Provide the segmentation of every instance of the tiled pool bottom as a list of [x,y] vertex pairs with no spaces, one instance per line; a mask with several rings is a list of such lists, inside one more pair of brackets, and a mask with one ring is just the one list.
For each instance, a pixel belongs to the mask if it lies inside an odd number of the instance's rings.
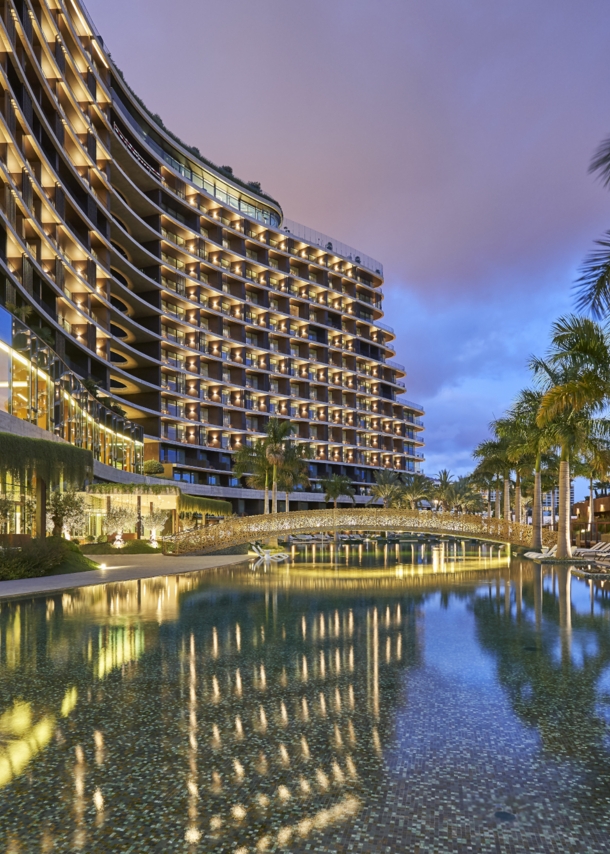
[[0,612],[0,851],[12,852],[351,852],[607,852],[610,827],[610,603],[604,590],[571,578],[565,569],[536,568],[533,564],[467,561],[447,567],[394,564],[360,570],[300,564],[263,576],[246,568],[84,589],[68,595],[2,604]]

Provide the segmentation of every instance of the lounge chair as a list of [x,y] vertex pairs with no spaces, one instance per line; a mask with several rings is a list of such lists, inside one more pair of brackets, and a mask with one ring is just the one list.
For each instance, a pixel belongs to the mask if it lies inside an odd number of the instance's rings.
[[538,560],[552,558],[555,554],[557,549],[557,545],[554,545],[551,549],[546,549],[542,552],[536,552],[532,551],[525,553],[525,557],[532,560]]
[[598,543],[594,546],[590,548],[578,548],[574,550],[573,554],[577,556],[585,558],[587,557],[591,557],[596,559],[604,556],[609,557],[610,547],[610,543],[602,542],[603,543]]
[[262,564],[277,563],[290,559],[290,554],[283,552],[273,553],[268,549],[264,549],[257,543],[255,543],[250,545],[254,553],[259,557],[253,568],[256,569]]

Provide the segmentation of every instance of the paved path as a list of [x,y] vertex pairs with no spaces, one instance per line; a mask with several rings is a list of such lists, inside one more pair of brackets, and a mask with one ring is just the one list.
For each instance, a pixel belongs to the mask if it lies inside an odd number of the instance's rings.
[[30,596],[61,591],[79,587],[167,575],[172,575],[235,564],[249,559],[246,555],[194,556],[177,557],[161,555],[119,555],[90,556],[94,560],[99,561],[100,565],[104,564],[106,568],[78,573],[55,575],[44,577],[0,582],[0,600],[6,598]]

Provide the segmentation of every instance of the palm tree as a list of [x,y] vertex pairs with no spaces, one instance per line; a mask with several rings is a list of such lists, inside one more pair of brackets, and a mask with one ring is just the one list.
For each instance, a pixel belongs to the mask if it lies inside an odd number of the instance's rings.
[[472,479],[467,476],[461,477],[451,484],[450,497],[452,508],[461,513],[466,512],[482,512],[483,501],[480,493],[473,484]]
[[594,479],[602,480],[606,478],[610,469],[610,444],[607,440],[601,439],[592,439],[583,450],[582,456],[579,466],[583,476],[587,477],[589,481],[589,494],[588,523],[589,531],[594,534],[595,527],[594,504]]
[[312,455],[309,443],[296,444],[288,441],[284,448],[284,458],[278,474],[278,489],[285,492],[285,512],[289,513],[289,494],[297,487],[305,487],[309,485],[308,468],[308,460]]
[[447,469],[442,469],[438,474],[436,478],[435,493],[435,499],[438,503],[438,507],[442,510],[446,509],[450,503],[451,493],[451,489],[453,481],[453,477]]
[[80,381],[85,388],[94,398],[98,399],[100,390],[99,382],[95,379],[90,376]]
[[26,304],[19,306],[10,302],[6,304],[6,309],[19,320],[23,323],[25,323],[31,315],[33,311],[32,307]]
[[542,398],[542,392],[526,388],[520,394],[509,412],[510,421],[518,422],[518,432],[514,431],[510,451],[514,460],[518,458],[520,475],[524,475],[522,464],[528,466],[533,462],[530,471],[534,471],[532,526],[532,548],[539,551],[542,547],[542,487],[543,465],[549,463],[548,450],[552,443],[552,437],[548,429],[541,428],[536,422]]
[[530,365],[544,391],[536,421],[540,427],[548,427],[561,451],[559,478],[559,524],[557,558],[564,559],[571,558],[570,460],[571,455],[585,450],[592,438],[606,438],[610,432],[607,420],[594,417],[605,405],[610,394],[610,348],[607,335],[598,323],[590,319],[568,316],[553,323],[551,344],[546,360],[533,358]]
[[504,478],[505,486],[505,513],[507,508],[506,503],[506,488],[510,489],[510,472],[511,464],[507,455],[507,442],[498,440],[487,440],[479,444],[473,453],[474,458],[480,460],[477,468],[493,476],[495,480],[495,517],[499,519],[501,515],[500,488],[501,479]]
[[[505,416],[493,422],[493,428],[497,436],[505,442],[507,461],[511,464],[515,474],[514,506],[515,510],[515,521],[521,523],[522,519],[521,484],[521,478],[523,474],[528,474],[533,468],[533,460],[527,445],[527,437],[525,431],[525,426],[521,418],[510,409]],[[506,497],[505,500],[505,518],[510,518],[506,511]]]
[[334,506],[334,514],[335,518],[334,531],[335,544],[338,540],[338,533],[336,521],[336,516],[338,500],[342,496],[349,497],[355,504],[355,491],[353,486],[349,477],[345,475],[334,474],[329,477],[321,480],[322,489],[325,491],[325,502],[332,501]]
[[266,429],[267,436],[264,440],[267,460],[272,467],[272,513],[277,515],[277,497],[278,467],[284,462],[285,448],[285,443],[295,428],[289,421],[281,420],[275,417],[269,419]]
[[533,358],[530,365],[536,375],[543,378],[544,395],[541,405],[544,420],[549,421],[556,415],[587,408],[593,413],[601,411],[610,397],[610,339],[605,329],[595,320],[570,315],[558,319],[552,326],[551,344],[545,360]]
[[372,502],[381,500],[385,508],[389,508],[399,503],[403,495],[404,485],[398,473],[394,471],[383,470],[374,472],[375,482],[371,488]]
[[409,509],[414,510],[419,508],[421,501],[429,499],[433,493],[433,483],[431,479],[420,473],[413,473],[415,474],[406,475],[404,485],[402,491],[401,500],[408,505]]
[[[586,258],[581,268],[581,274],[575,285],[577,296],[576,306],[579,311],[590,311],[593,316],[598,319],[607,317],[610,312],[610,232],[607,232],[602,239],[596,241],[597,248]],[[598,174],[607,188],[610,184],[610,137],[601,143],[594,156],[590,165],[589,171]]]
[[322,479],[321,484],[325,494],[325,502],[333,501],[335,511],[339,498],[343,496],[351,498],[353,503],[355,502],[355,490],[349,477],[345,475],[333,474],[330,477]]
[[265,440],[258,440],[252,446],[243,445],[239,448],[234,457],[234,475],[239,478],[245,475],[248,486],[252,488],[264,490],[264,514],[269,514],[269,483],[272,469],[267,457]]
[[491,492],[494,488],[495,480],[496,475],[486,469],[485,461],[482,461],[474,470],[471,475],[472,482],[479,490],[487,492],[487,518],[490,519],[492,515],[491,502]]

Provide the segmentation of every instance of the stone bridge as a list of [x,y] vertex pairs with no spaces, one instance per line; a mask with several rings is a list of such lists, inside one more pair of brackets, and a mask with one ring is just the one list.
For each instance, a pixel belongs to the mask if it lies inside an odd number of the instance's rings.
[[[480,516],[427,511],[391,510],[368,507],[336,510],[330,509],[303,511],[242,517],[229,517],[220,523],[181,532],[163,540],[163,551],[167,554],[204,554],[258,540],[264,542],[278,537],[283,539],[292,534],[331,532],[361,532],[384,531],[421,533],[481,540],[526,547],[531,545],[532,526],[496,519],[486,519]],[[543,544],[551,547],[556,541],[556,532],[544,530]]]

